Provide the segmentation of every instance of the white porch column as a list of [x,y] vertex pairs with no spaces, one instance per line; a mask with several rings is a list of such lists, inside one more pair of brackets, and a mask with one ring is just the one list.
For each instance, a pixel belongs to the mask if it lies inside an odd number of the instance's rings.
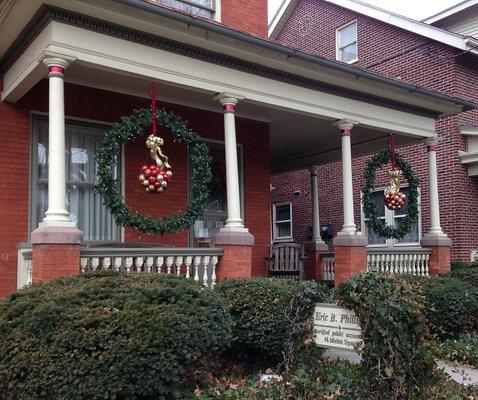
[[354,219],[353,189],[352,170],[351,139],[350,137],[352,128],[355,124],[346,120],[341,120],[336,124],[339,128],[342,136],[341,140],[342,150],[342,172],[343,194],[343,218],[344,222],[340,234],[344,235],[347,234],[354,235],[357,231]]
[[239,178],[237,152],[235,121],[235,106],[242,97],[223,93],[222,93],[214,98],[219,101],[223,107],[224,115],[224,132],[225,150],[226,172],[227,208],[228,215],[224,229],[238,231],[247,231],[241,216],[241,205],[239,185]]
[[318,198],[318,170],[317,166],[310,167],[311,189],[311,196],[312,218],[312,227],[313,231],[312,237],[312,241],[317,243],[319,242],[323,242],[321,238],[320,231],[319,201]]
[[44,226],[74,226],[74,224],[69,218],[69,214],[66,208],[66,180],[65,139],[64,93],[64,69],[69,65],[68,61],[58,58],[48,57],[43,60],[49,70],[49,138],[48,161],[48,209],[41,225]]
[[439,193],[438,195],[438,179],[437,168],[436,153],[438,145],[438,141],[436,138],[426,139],[428,155],[429,190],[430,225],[428,235],[444,235],[441,225],[440,220]]

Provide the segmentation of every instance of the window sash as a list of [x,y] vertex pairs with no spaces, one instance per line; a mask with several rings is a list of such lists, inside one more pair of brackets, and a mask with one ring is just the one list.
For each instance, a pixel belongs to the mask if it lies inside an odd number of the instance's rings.
[[[357,20],[350,23],[337,29],[336,34],[336,58],[341,61],[348,62],[352,62],[358,59],[358,48],[357,43],[358,39],[357,24]],[[352,33],[350,38],[346,39],[349,33]],[[349,53],[346,51],[351,49],[353,50]]]
[[[421,212],[420,195],[419,197],[419,215],[418,220],[416,224],[415,232],[417,236],[415,241],[401,241],[404,239],[390,239],[382,238],[384,239],[383,243],[377,243],[369,244],[368,247],[398,247],[415,246],[420,245],[421,227]],[[390,225],[396,226],[397,221],[402,218],[406,217],[407,213],[396,215],[394,210],[390,210],[384,206],[385,211],[385,215],[379,218],[386,221]],[[368,238],[369,232],[369,228],[367,223],[368,219],[364,217],[363,210],[362,211],[363,230]],[[374,190],[373,194],[374,193],[380,193],[384,196],[385,189]],[[407,190],[409,186],[404,186],[400,188]],[[410,234],[414,233],[413,230]]]
[[[292,202],[283,204],[274,204],[273,209],[273,240],[289,240],[293,238]],[[289,219],[277,219],[277,208],[287,206],[289,207]],[[283,225],[287,224],[289,228],[285,230],[289,233],[285,235],[281,235],[279,226],[283,226]]]
[[[121,230],[103,204],[101,197],[94,190],[96,182],[97,167],[94,157],[104,130],[110,127],[96,123],[87,123],[82,121],[67,119],[65,132],[67,189],[67,208],[77,225],[83,232],[85,241],[100,242],[120,241]],[[48,116],[32,115],[32,156],[30,220],[31,231],[35,229],[42,220],[48,204]],[[74,149],[84,150],[84,154],[71,152]],[[117,175],[120,170],[120,162],[118,162],[115,172]]]
[[194,15],[206,18],[213,19],[215,15],[216,11],[216,0],[154,0],[155,3],[164,5],[183,11],[187,12]]

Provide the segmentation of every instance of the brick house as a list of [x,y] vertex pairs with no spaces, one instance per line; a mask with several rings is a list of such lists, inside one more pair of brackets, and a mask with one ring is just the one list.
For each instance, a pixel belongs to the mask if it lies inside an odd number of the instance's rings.
[[[211,285],[217,280],[241,276],[265,275],[270,243],[270,167],[279,165],[282,172],[309,167],[310,161],[301,157],[307,148],[329,148],[328,161],[344,160],[345,177],[340,190],[351,195],[350,129],[352,120],[361,124],[353,130],[353,141],[371,140],[371,146],[352,146],[355,154],[365,155],[380,149],[384,130],[396,133],[399,144],[436,140],[435,119],[439,116],[451,116],[477,107],[471,102],[418,87],[278,44],[267,39],[267,0],[234,1],[230,0],[124,0],[71,2],[64,0],[1,0],[0,5],[0,69],[1,82],[0,125],[0,297],[32,281],[43,281],[91,270],[106,269],[184,275]],[[151,106],[149,83],[157,83],[158,105],[179,115],[209,144],[213,167],[225,168],[225,193],[212,193],[206,208],[190,229],[162,236],[147,235],[117,225],[94,188],[97,179],[95,157],[105,132],[116,122],[136,109]],[[138,181],[139,168],[150,156],[144,142],[148,134],[125,143],[118,152],[115,169],[119,190],[131,211],[162,218],[184,210],[189,197],[192,173],[187,148],[175,142],[169,130],[159,130],[175,174],[165,193],[147,194]],[[341,245],[336,247],[336,273],[339,281],[366,267],[364,237],[351,228],[341,233]],[[436,178],[434,151],[422,157],[430,161],[426,173]],[[439,217],[438,201],[431,210]],[[431,189],[437,191],[437,179],[432,180]],[[290,136],[291,123],[299,134]],[[347,205],[343,215],[351,215]]]
[[[301,51],[331,59],[388,77],[474,102],[478,101],[478,1],[465,1],[422,22],[415,21],[358,1],[350,0],[293,0],[283,2],[271,24],[269,32],[271,39]],[[478,111],[472,110],[458,115],[436,119],[436,130],[439,140],[437,155],[441,225],[452,240],[451,260],[469,260],[478,254],[478,155]],[[362,214],[360,196],[364,181],[363,172],[370,157],[353,154],[354,215],[356,224],[368,237],[369,264],[381,257],[382,261],[411,256],[424,248],[422,237],[430,228],[430,215],[426,152],[426,145],[418,143],[401,147],[400,152],[414,168],[421,182],[420,193],[420,219],[413,232],[401,241],[382,238],[368,231]],[[311,203],[311,179],[309,170],[297,169],[293,172],[272,174],[271,183],[272,214],[279,212],[290,223],[285,225],[283,239],[305,244],[313,239]],[[323,239],[328,246],[328,251],[333,251],[333,236],[342,226],[342,194],[340,189],[341,163],[331,163],[318,152],[317,156],[318,194]],[[389,181],[383,173],[377,180],[377,202],[382,204],[383,190]],[[382,206],[383,219],[393,225],[404,214],[388,211]],[[273,239],[280,241],[281,237],[277,233]],[[385,138],[382,145],[387,146]]]

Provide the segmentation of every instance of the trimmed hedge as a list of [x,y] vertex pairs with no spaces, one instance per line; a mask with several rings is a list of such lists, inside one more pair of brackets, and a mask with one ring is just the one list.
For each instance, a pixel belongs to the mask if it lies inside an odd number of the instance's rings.
[[446,275],[452,278],[455,278],[467,283],[471,284],[476,287],[478,287],[478,263],[461,263],[459,264],[454,264],[450,273]]
[[478,328],[478,288],[464,281],[446,276],[437,276],[428,278],[414,279],[419,283],[426,302],[424,313],[429,322],[430,330],[441,338],[457,338],[464,334],[475,332]]
[[433,382],[434,363],[426,343],[426,338],[428,333],[427,324],[422,312],[424,308],[423,299],[417,294],[415,285],[400,277],[390,277],[374,273],[362,273],[350,279],[338,288],[337,294],[340,304],[347,308],[353,309],[361,322],[363,342],[362,356],[363,386],[363,398],[390,400],[417,399],[417,393],[423,393]]
[[[312,334],[310,324],[315,304],[323,301],[332,292],[328,288],[314,282],[305,282],[301,283],[291,280],[285,280],[261,278],[246,279],[226,280],[217,285],[215,289],[224,301],[231,315],[232,325],[232,338],[231,351],[233,356],[251,361],[267,360],[270,364],[278,362],[285,356],[286,368],[290,367],[296,360],[303,347],[304,341]],[[316,347],[310,346],[311,350]]]
[[228,346],[231,332],[229,316],[213,291],[207,290],[201,285],[186,279],[167,276],[121,274],[104,272],[65,279],[31,287],[14,293],[0,303],[0,400],[59,399],[168,399],[183,398],[191,394],[203,374],[208,372],[217,360],[218,355]]

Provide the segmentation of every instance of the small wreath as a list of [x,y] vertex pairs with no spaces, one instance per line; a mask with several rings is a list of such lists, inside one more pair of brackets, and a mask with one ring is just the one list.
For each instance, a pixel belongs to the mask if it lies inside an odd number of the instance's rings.
[[115,123],[103,138],[102,145],[97,154],[96,160],[98,167],[98,179],[96,187],[96,191],[102,196],[104,204],[111,213],[117,224],[150,234],[160,234],[178,232],[191,226],[202,212],[209,197],[209,186],[212,176],[210,164],[211,160],[208,147],[200,138],[198,134],[189,129],[186,123],[179,117],[163,109],[156,112],[156,119],[159,126],[169,129],[172,133],[174,142],[183,143],[188,147],[192,168],[192,176],[193,182],[191,192],[191,201],[187,204],[185,212],[170,215],[166,218],[156,218],[135,213],[125,204],[123,196],[119,192],[119,185],[113,174],[114,169],[123,143],[134,139],[142,134],[151,125],[152,111],[148,109],[140,109],[134,111],[133,115],[121,118],[121,122]]
[[412,231],[413,226],[418,220],[418,194],[419,180],[415,175],[410,165],[404,161],[403,157],[399,154],[395,152],[395,159],[396,165],[402,172],[408,182],[409,194],[407,202],[407,215],[398,221],[398,226],[394,227],[387,225],[385,221],[379,218],[379,209],[376,203],[372,199],[376,174],[378,168],[389,163],[392,158],[392,153],[388,150],[384,150],[374,156],[369,162],[364,174],[365,180],[365,184],[362,190],[363,194],[362,202],[365,219],[368,219],[367,223],[369,227],[382,237],[398,239],[402,238]]

